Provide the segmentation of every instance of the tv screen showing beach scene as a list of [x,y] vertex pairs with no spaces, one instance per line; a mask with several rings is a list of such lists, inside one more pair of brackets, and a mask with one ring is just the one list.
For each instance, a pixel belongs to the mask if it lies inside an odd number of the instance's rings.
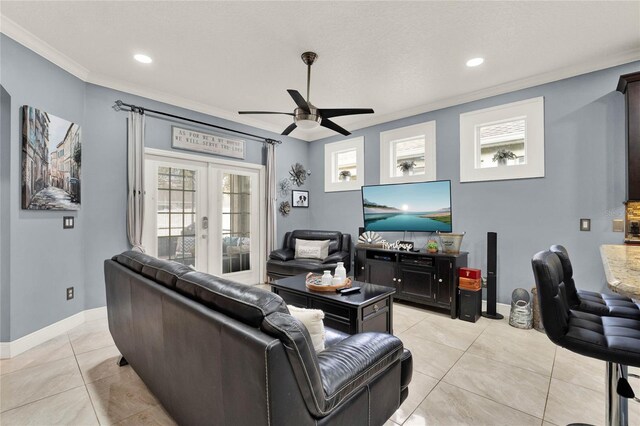
[[364,224],[366,231],[391,232],[433,232],[437,231],[446,232],[452,232],[451,197],[450,180],[429,182],[402,184],[362,186]]

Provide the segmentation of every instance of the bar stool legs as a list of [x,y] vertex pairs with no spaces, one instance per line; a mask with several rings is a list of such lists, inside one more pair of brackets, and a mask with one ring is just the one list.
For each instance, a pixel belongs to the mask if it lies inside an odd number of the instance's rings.
[[606,362],[606,422],[607,426],[628,426],[628,399],[620,395],[617,390],[619,378],[627,378],[627,367],[623,365],[611,362]]

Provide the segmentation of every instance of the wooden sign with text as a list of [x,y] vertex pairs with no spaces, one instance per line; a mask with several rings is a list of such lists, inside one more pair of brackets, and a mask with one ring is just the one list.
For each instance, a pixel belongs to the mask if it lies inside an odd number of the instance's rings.
[[241,159],[245,158],[245,140],[227,138],[215,135],[172,126],[172,147],[182,149],[223,156]]

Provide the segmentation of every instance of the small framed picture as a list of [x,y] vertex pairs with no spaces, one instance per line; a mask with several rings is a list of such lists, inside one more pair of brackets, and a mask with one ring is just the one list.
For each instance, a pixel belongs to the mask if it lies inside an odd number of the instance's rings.
[[309,208],[309,191],[296,190],[292,190],[292,201],[291,205],[295,208]]

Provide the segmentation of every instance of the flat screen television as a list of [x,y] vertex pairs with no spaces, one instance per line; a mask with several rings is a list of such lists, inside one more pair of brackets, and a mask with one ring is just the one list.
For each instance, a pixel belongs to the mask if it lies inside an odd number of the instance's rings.
[[388,232],[452,232],[451,193],[451,182],[447,180],[438,181],[400,184],[362,186],[362,193],[364,226],[367,231]]

